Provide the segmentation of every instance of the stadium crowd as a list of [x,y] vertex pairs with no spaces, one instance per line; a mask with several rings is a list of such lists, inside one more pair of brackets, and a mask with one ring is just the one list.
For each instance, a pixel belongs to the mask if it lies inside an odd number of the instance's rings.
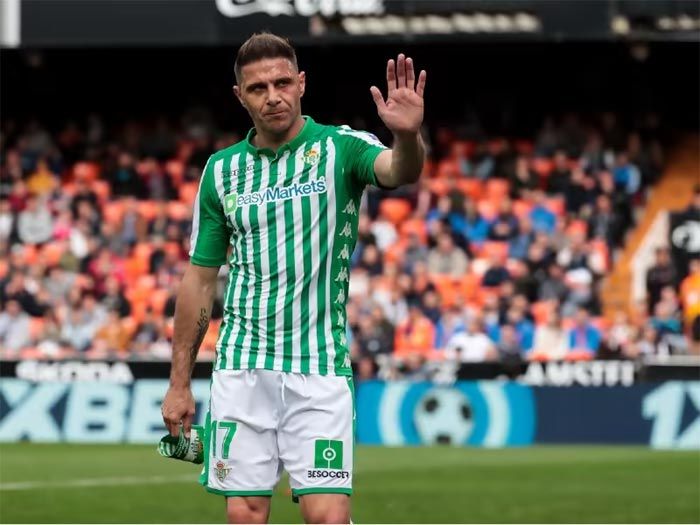
[[[348,340],[360,377],[372,377],[382,359],[391,361],[407,374],[419,373],[427,362],[446,359],[462,362],[500,361],[512,365],[525,360],[623,358],[682,351],[684,335],[700,307],[700,262],[691,263],[691,274],[680,282],[663,248],[648,276],[649,309],[604,319],[600,299],[600,283],[610,269],[651,183],[659,177],[664,162],[656,123],[651,119],[632,129],[624,129],[614,114],[604,114],[585,125],[577,115],[547,120],[538,134],[526,140],[461,133],[443,126],[424,133],[431,152],[418,185],[387,192],[370,187],[363,201],[358,244],[353,256],[348,305]],[[202,169],[210,153],[241,139],[235,133],[217,133],[207,114],[192,112],[176,126],[164,118],[109,127],[96,115],[51,133],[38,122],[2,124],[0,200],[0,357],[9,358],[64,357],[154,359],[169,358],[176,289],[187,262],[192,207]],[[199,359],[211,359],[223,311],[218,300]],[[221,289],[228,269],[221,268]],[[693,203],[700,210],[700,192]]]

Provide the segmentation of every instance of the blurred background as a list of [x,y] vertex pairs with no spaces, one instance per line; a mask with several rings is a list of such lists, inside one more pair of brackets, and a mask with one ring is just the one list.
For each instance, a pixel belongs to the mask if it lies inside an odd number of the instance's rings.
[[[368,86],[383,86],[386,60],[403,51],[428,73],[424,135],[429,152],[420,182],[391,192],[369,187],[363,200],[348,299],[347,333],[357,385],[357,515],[361,521],[496,522],[697,522],[700,518],[700,140],[700,8],[698,2],[677,0],[516,1],[486,0],[0,0],[0,442],[0,493],[5,521],[222,521],[222,508],[193,485],[193,470],[158,459],[151,448],[118,444],[155,444],[164,432],[158,406],[167,386],[177,285],[186,267],[193,202],[203,166],[211,153],[241,140],[252,124],[232,93],[235,50],[253,31],[270,30],[290,38],[308,79],[302,111],[322,123],[345,124],[374,133],[389,146],[392,139],[377,116]],[[204,416],[228,269],[220,270],[220,292],[194,374],[199,419]],[[83,503],[86,487],[137,502],[132,506]],[[185,510],[168,511],[151,494],[181,492]],[[283,497],[272,520],[298,521],[298,511]],[[29,504],[39,487],[50,495],[41,505]],[[46,476],[37,462],[53,465]]]

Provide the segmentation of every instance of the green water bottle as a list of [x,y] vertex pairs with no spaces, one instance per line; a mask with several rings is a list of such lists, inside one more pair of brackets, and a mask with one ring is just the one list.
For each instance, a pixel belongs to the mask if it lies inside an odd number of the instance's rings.
[[204,427],[197,425],[192,425],[190,435],[190,439],[186,438],[182,429],[177,437],[168,434],[161,439],[158,446],[158,452],[165,457],[191,462],[197,464],[202,464],[204,460],[204,449],[203,445],[204,435]]

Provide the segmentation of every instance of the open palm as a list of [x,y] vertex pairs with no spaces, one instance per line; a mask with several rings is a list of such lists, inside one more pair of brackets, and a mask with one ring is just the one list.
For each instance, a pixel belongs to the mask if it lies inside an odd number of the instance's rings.
[[372,86],[370,90],[380,117],[390,131],[397,135],[417,133],[423,121],[424,103],[423,97],[426,80],[426,70],[421,70],[416,84],[413,62],[410,57],[406,58],[403,54],[399,54],[396,62],[391,58],[387,63],[387,76],[388,93],[385,101],[377,86]]

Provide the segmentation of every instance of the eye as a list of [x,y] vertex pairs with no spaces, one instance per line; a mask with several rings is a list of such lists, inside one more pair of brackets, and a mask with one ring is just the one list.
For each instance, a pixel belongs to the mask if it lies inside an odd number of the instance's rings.
[[277,82],[277,86],[280,87],[285,87],[289,85],[290,83],[290,81],[285,79],[286,80],[280,80]]

